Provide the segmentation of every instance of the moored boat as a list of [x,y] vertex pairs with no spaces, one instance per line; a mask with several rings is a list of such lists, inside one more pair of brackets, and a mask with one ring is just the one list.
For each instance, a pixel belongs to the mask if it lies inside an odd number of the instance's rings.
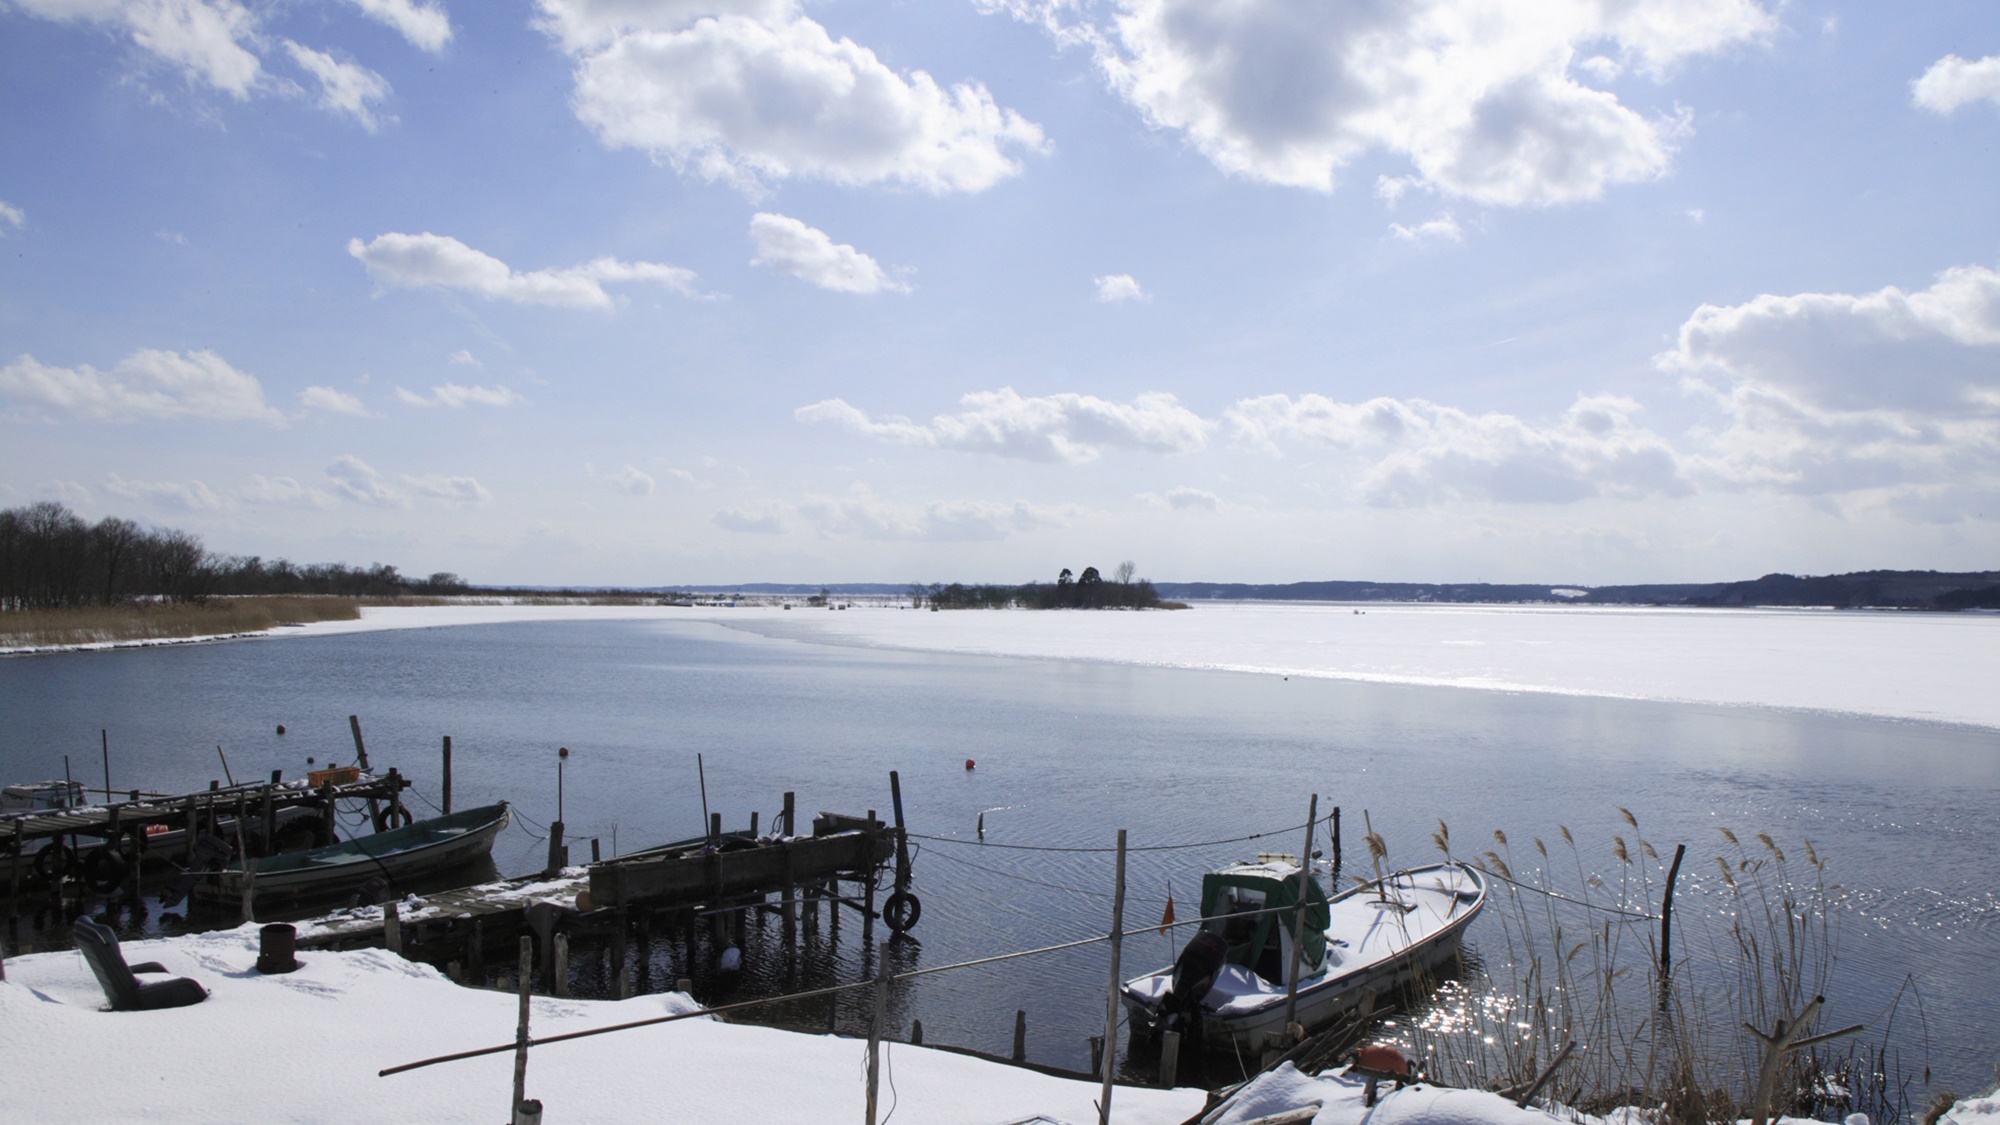
[[461,865],[488,855],[496,836],[510,821],[509,805],[503,802],[450,814],[316,849],[253,859],[207,874],[194,889],[195,897],[213,901],[240,901],[248,884],[259,902],[278,897],[309,897],[350,891],[377,877],[386,879],[392,888],[400,881]]
[[[1328,898],[1310,872],[1302,872],[1293,856],[1263,855],[1255,862],[1232,864],[1203,877],[1201,926],[1173,966],[1127,981],[1122,991],[1135,1034],[1154,1034],[1169,1030],[1198,1035],[1209,1049],[1255,1051],[1285,1045],[1291,965],[1298,964],[1292,1020],[1309,1028],[1330,1022],[1454,959],[1460,951],[1464,930],[1483,905],[1487,888],[1482,874],[1464,863],[1442,863],[1405,870]],[[1302,940],[1295,960],[1292,945],[1293,921],[1302,915]]]

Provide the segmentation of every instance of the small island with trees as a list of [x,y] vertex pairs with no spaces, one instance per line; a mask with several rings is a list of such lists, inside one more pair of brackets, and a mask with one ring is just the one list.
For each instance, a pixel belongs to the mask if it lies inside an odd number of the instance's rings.
[[1107,581],[1095,566],[1086,566],[1079,575],[1063,567],[1053,584],[1033,581],[1020,585],[975,584],[914,584],[907,590],[913,607],[928,606],[931,610],[1024,608],[1031,609],[1187,609],[1184,603],[1162,600],[1150,579],[1136,578],[1136,565],[1129,560],[1121,562]]

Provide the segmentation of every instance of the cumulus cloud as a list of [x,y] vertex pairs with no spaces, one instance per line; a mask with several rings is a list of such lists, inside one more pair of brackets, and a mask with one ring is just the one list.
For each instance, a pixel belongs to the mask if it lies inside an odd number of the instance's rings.
[[1867,294],[1817,293],[1761,296],[1735,306],[1702,305],[1682,326],[1676,346],[1655,361],[1720,406],[1728,422],[1709,437],[1698,468],[1719,487],[1776,489],[1822,496],[1873,494],[1880,503],[1936,510],[1933,493],[1945,488],[2000,490],[2000,272],[1980,265],[1948,268],[1928,288],[1909,293],[1893,285]]
[[415,394],[400,387],[395,390],[396,399],[407,405],[420,408],[443,407],[456,409],[471,405],[505,407],[526,401],[522,396],[503,385],[490,386],[466,386],[448,382],[432,388],[429,396]]
[[1139,498],[1149,504],[1174,510],[1220,510],[1221,499],[1213,492],[1188,486],[1179,486],[1162,493],[1151,492],[1141,493]]
[[777,512],[769,509],[750,508],[746,509],[722,509],[715,512],[711,519],[712,523],[724,529],[741,533],[771,535],[780,534],[784,529],[783,521]]
[[338,59],[328,54],[286,39],[284,45],[293,61],[317,81],[320,91],[319,103],[322,108],[354,118],[368,132],[375,132],[381,123],[374,106],[387,98],[391,92],[390,84],[379,74],[358,64]]
[[0,234],[4,234],[7,227],[19,229],[25,226],[26,218],[25,213],[20,209],[9,204],[4,201],[0,201]]
[[1459,242],[1463,241],[1463,230],[1453,216],[1446,214],[1413,227],[1398,223],[1391,223],[1388,228],[1397,239],[1414,243]]
[[140,50],[181,72],[188,79],[243,101],[265,77],[259,57],[252,50],[257,38],[256,16],[238,0],[14,0],[14,6],[35,16],[59,22],[90,23],[123,33]]
[[1095,277],[1094,281],[1097,301],[1105,303],[1148,300],[1149,296],[1131,274],[1115,274]]
[[227,502],[201,481],[178,482],[128,481],[115,474],[109,474],[104,486],[106,491],[140,503],[191,511],[220,510]]
[[864,46],[831,35],[790,0],[719,0],[702,4],[676,0],[644,5],[615,0],[540,0],[543,27],[575,60],[573,110],[607,147],[638,149],[681,169],[756,191],[762,183],[800,176],[851,185],[885,183],[933,192],[978,191],[1020,171],[1017,154],[1043,148],[1042,130],[1016,113],[999,107],[983,85],[971,81],[944,87],[924,71],[897,72]]
[[1649,117],[1577,78],[1577,71],[1601,83],[1615,68],[1660,77],[1687,58],[1763,40],[1777,21],[1759,0],[1635,0],[1617,5],[1581,0],[1498,6],[1478,0],[1425,0],[1396,4],[1313,4],[1282,0],[1127,0],[1107,19],[1098,7],[1069,0],[986,0],[986,5],[1051,28],[1062,41],[1089,45],[1110,87],[1157,127],[1178,132],[1220,169],[1252,180],[1330,192],[1344,167],[1372,151],[1406,156],[1423,182],[1447,194],[1495,205],[1546,205],[1598,198],[1609,185],[1654,179],[1666,171],[1688,116]]
[[420,500],[442,506],[455,507],[482,504],[492,499],[490,494],[475,478],[437,474],[423,475],[402,474],[393,481],[353,455],[340,455],[324,470],[336,493],[356,503],[381,507],[408,508]]
[[909,286],[890,276],[873,258],[850,245],[834,243],[829,235],[794,218],[765,211],[753,216],[749,232],[758,250],[752,265],[764,265],[824,289],[863,294],[884,291],[909,292]]
[[442,6],[405,0],[350,0],[366,16],[395,30],[413,45],[432,53],[440,53],[451,39],[453,34],[448,15]]
[[390,232],[364,243],[356,237],[347,244],[348,253],[361,262],[378,285],[394,288],[438,288],[471,292],[488,299],[576,308],[612,308],[615,299],[602,287],[607,283],[642,282],[657,283],[684,295],[696,295],[693,271],[669,265],[645,262],[626,262],[606,256],[573,267],[517,272],[504,262],[447,236]]
[[25,353],[0,370],[0,394],[38,412],[92,421],[192,418],[219,420],[253,420],[282,425],[284,416],[265,402],[261,385],[255,377],[237,370],[211,350],[182,353],[157,349],[140,349],[105,372],[86,364],[71,368],[46,366]]
[[1953,54],[1941,58],[1912,83],[1913,102],[1919,107],[1941,114],[1948,114],[1972,102],[1984,100],[2000,105],[2000,56],[1988,56],[1972,62]]
[[651,475],[628,463],[616,471],[600,474],[593,465],[587,464],[585,469],[592,479],[602,481],[618,491],[637,496],[650,495],[655,491],[656,481]]
[[1274,451],[1297,441],[1356,454],[1363,465],[1355,485],[1358,497],[1376,506],[1403,507],[1454,501],[1517,503],[1567,503],[1598,496],[1681,496],[1691,493],[1678,453],[1666,439],[1632,422],[1640,406],[1631,400],[1605,395],[1580,397],[1558,422],[1542,425],[1502,413],[1477,414],[1416,399],[1377,398],[1363,402],[1343,402],[1317,394],[1271,395],[1242,399],[1226,412],[1225,419],[1236,441]]
[[1204,448],[1213,426],[1166,393],[1142,394],[1129,403],[1117,403],[1094,396],[1068,393],[1028,398],[1007,387],[994,392],[973,392],[962,397],[963,412],[935,417],[926,425],[893,415],[877,419],[836,397],[796,409],[794,418],[808,424],[831,423],[879,442],[944,449],[1039,461],[1078,463],[1097,459],[1107,446],[1161,453],[1188,453]]
[[465,365],[482,368],[484,366],[469,350],[461,349],[454,352],[448,359],[448,363],[452,365]]
[[334,388],[319,386],[310,386],[300,393],[301,404],[308,409],[359,417],[366,417],[368,412],[358,397]]
[[334,506],[335,500],[322,490],[305,485],[296,479],[288,476],[268,477],[258,474],[252,474],[249,485],[237,490],[237,499],[249,504],[325,509]]
[[815,525],[823,535],[894,541],[958,542],[1001,540],[1014,533],[1064,525],[1068,519],[1062,511],[1023,501],[1007,503],[959,500],[906,505],[877,498],[866,486],[855,485],[847,494],[836,497],[810,497],[798,506],[799,513]]

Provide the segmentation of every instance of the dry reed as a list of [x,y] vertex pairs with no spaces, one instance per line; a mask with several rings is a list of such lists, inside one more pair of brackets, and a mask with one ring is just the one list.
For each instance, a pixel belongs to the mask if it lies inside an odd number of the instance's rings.
[[314,596],[216,598],[204,604],[153,602],[135,602],[114,606],[0,612],[0,648],[32,648],[230,635],[265,631],[277,625],[332,620],[351,620],[359,616],[359,601],[355,598]]

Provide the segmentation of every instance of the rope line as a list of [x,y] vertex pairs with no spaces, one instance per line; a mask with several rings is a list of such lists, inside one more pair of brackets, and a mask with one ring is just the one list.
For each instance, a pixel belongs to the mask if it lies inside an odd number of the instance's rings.
[[[990,874],[1045,888],[1102,899],[1112,897],[1112,892],[1088,889],[1048,882],[979,864],[941,851],[936,857]],[[1128,893],[1127,902],[1133,901],[1163,904],[1168,900],[1162,898],[1133,896]]]
[[[1116,846],[1068,847],[991,843],[980,840],[967,840],[962,838],[933,836],[909,832],[908,837],[940,843],[955,844],[997,849],[1065,853],[1116,853]],[[1305,827],[1304,821],[1296,824],[1231,838],[1184,843],[1138,846],[1130,846],[1125,849],[1129,853],[1182,850],[1217,846],[1255,840],[1276,834],[1299,831]]]
[[1605,906],[1566,896],[1514,879],[1487,868],[1482,863],[1481,870],[1488,877],[1508,883],[1523,890],[1543,895],[1549,898],[1587,909],[1624,916],[1637,920],[1658,921],[1658,915]]

